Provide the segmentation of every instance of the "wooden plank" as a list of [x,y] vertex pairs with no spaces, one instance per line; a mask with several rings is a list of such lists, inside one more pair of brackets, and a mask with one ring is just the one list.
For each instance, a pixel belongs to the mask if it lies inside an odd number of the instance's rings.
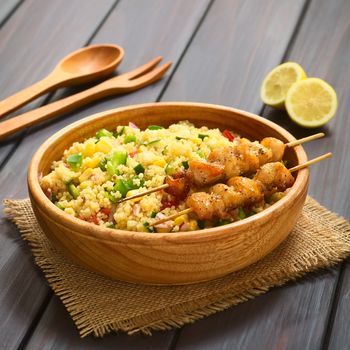
[[181,100],[223,104],[259,113],[262,106],[259,96],[260,84],[266,71],[280,62],[300,13],[304,0],[289,2],[283,1],[261,1],[257,0],[239,1],[224,0],[215,2],[177,71],[161,100]]
[[[81,10],[81,1],[73,0],[67,8],[67,12],[63,16],[65,5],[62,1],[56,0],[48,2],[44,0],[30,0],[21,5],[8,22],[0,29],[0,46],[1,82],[0,99],[3,99],[43,78],[53,69],[60,59],[70,52],[83,46],[93,33],[93,31],[116,0],[105,0],[101,2],[94,0],[88,0]],[[0,165],[17,144],[18,140],[18,134],[0,143]],[[41,97],[10,115],[18,114],[37,107],[44,102],[45,97]],[[53,18],[58,27],[51,26]],[[83,13],[85,18],[76,14]],[[87,33],[80,37],[78,33]],[[56,18],[61,12],[62,16]]]
[[347,261],[341,275],[340,282],[336,296],[335,302],[333,306],[334,308],[331,320],[325,341],[324,345],[324,349],[336,350],[339,349],[347,349],[350,343],[349,324],[350,306],[349,308],[350,300],[350,265]]
[[[2,53],[0,60],[2,69],[1,80],[1,92],[2,97],[28,85],[46,74],[63,55],[85,44],[113,4],[114,0],[99,2],[98,8],[95,1],[89,1],[73,0],[69,2],[53,1],[49,2],[37,1],[26,1],[14,14],[0,31],[0,49]],[[48,294],[48,289],[41,275],[34,266],[30,252],[26,246],[19,238],[18,232],[14,226],[5,220],[0,221],[0,300],[1,304],[0,323],[0,347],[6,349],[16,348],[21,342],[28,328],[43,302],[44,297]],[[17,167],[5,167],[6,173],[0,174],[2,199],[9,196],[15,186],[25,188],[25,165],[17,158]],[[24,165],[21,183],[13,184],[11,180],[19,176],[17,169]],[[6,151],[1,147],[1,155]],[[7,183],[8,189],[2,186]],[[51,25],[55,21],[57,26]],[[80,12],[80,16],[75,15]]]
[[[318,288],[311,288],[316,282],[315,278],[307,279],[297,284],[290,284],[282,288],[277,288],[257,298],[206,318],[184,328],[180,334],[176,349],[226,350],[233,349],[265,350],[272,349],[320,349],[320,342],[322,338],[324,327],[324,314],[327,314],[330,300],[323,293],[327,284],[333,282],[333,275],[321,274],[316,279],[322,279],[321,283],[317,282]],[[295,309],[304,309],[303,313],[290,310],[293,303]],[[305,329],[313,334],[306,338]],[[312,292],[304,294],[304,289],[311,289]]]
[[21,0],[2,0],[0,4],[0,27],[3,23],[3,21],[7,20],[8,16],[11,15],[11,11],[12,13],[19,4],[20,4]]
[[[350,183],[347,176],[350,168],[350,159],[348,153],[350,146],[349,134],[350,126],[350,121],[348,117],[348,103],[350,95],[348,60],[350,53],[349,21],[350,5],[349,1],[341,0],[330,2],[323,0],[311,4],[309,12],[300,34],[302,39],[297,41],[291,56],[294,59],[300,61],[311,76],[318,76],[325,79],[333,85],[337,92],[339,101],[339,107],[336,117],[324,128],[328,138],[313,147],[310,143],[307,147],[307,152],[313,156],[331,150],[334,156],[325,166],[321,164],[317,167],[312,169],[312,174],[310,188],[312,194],[330,209],[350,219]],[[349,347],[350,339],[348,327],[350,311],[349,300],[350,270],[348,262],[342,271],[338,288],[335,293],[336,297],[330,327],[325,340],[324,349],[329,344],[329,349],[344,349]],[[331,27],[332,40],[325,40]],[[327,18],[327,23],[322,22],[322,18]]]
[[68,350],[73,349],[138,349],[142,350],[153,349],[168,349],[173,333],[174,332],[156,332],[151,336],[145,336],[137,335],[129,336],[125,334],[110,334],[102,338],[88,337],[81,339],[74,324],[63,305],[55,295],[51,300],[49,305],[38,326],[33,336],[30,340],[26,347],[27,350],[32,350],[43,349],[47,350],[54,349]]
[[[291,283],[287,287],[276,289],[263,296],[184,328],[179,339],[178,348],[226,349],[318,349],[322,347],[338,273],[336,269],[330,272],[319,274],[311,279],[305,279],[298,283]],[[345,1],[327,2],[329,1],[312,1],[294,43],[286,60],[294,60],[301,63],[311,76],[319,76],[329,81],[337,89],[340,102],[340,107],[336,118],[323,130],[328,134],[327,138],[307,144],[306,149],[310,157],[324,153],[330,150],[334,152],[334,159],[312,168],[311,177],[310,193],[328,207],[344,215],[349,215],[349,183],[346,176],[342,176],[350,166],[346,152],[350,147],[347,135],[349,128],[345,101],[349,100],[348,71],[345,67],[349,53],[349,37],[347,33],[348,23],[349,3]],[[264,116],[277,122],[298,136],[312,133],[319,130],[306,131],[292,124],[284,113],[264,109]],[[332,335],[336,349],[348,344],[347,327],[340,327],[344,338],[341,344],[335,341],[341,334]],[[254,88],[255,100],[258,100],[258,88],[262,78],[275,64],[259,68],[261,76],[256,81],[257,86]],[[339,317],[339,323],[348,320],[349,311],[348,304],[344,311],[343,317]],[[285,30],[277,34],[277,40],[281,40],[287,36]],[[325,40],[329,32],[332,27],[332,40]],[[250,110],[259,112],[259,102],[256,107]],[[229,91],[234,92],[238,89],[230,88]],[[344,305],[348,301],[345,294]],[[222,91],[220,85],[215,87]],[[286,23],[288,19],[280,21]]]
[[[158,0],[150,1],[128,1],[120,1],[92,42],[114,42],[124,46],[126,53],[125,60],[122,64],[120,71],[124,72],[137,66],[162,53],[166,60],[172,59],[175,64],[180,58],[208,5],[209,1],[198,0],[189,2],[185,0],[175,2]],[[5,197],[17,198],[26,196],[27,192],[25,184],[26,171],[30,158],[39,145],[51,134],[73,121],[101,110],[138,102],[153,101],[157,99],[167,80],[166,78],[156,84],[131,95],[105,100],[92,106],[82,109],[74,114],[70,114],[52,123],[48,123],[31,129],[29,133],[19,146],[0,174],[4,180],[0,184],[0,189]],[[34,347],[45,339],[48,348],[53,347],[57,348],[59,343],[72,348],[77,342],[77,333],[75,328],[66,325],[68,318],[55,318],[57,303],[50,305],[39,324],[38,329],[30,340],[30,346]],[[129,348],[136,348],[141,347],[143,336],[136,336],[125,341],[124,336],[115,336],[113,341],[108,341],[101,343],[104,348],[110,348],[119,346],[123,349],[123,344],[127,342]],[[170,344],[174,332],[168,332],[156,336],[154,341],[156,349],[158,343]],[[83,344],[87,347],[96,344],[94,339],[90,337]],[[56,94],[55,98],[70,93],[73,89],[67,89]],[[46,338],[49,332],[52,337],[52,343]],[[145,341],[152,347],[152,340]],[[45,323],[53,318],[55,322]],[[11,266],[11,270],[16,270],[16,266]],[[176,42],[168,38],[177,38]],[[11,233],[14,228],[10,227]],[[7,261],[5,256],[4,263]]]

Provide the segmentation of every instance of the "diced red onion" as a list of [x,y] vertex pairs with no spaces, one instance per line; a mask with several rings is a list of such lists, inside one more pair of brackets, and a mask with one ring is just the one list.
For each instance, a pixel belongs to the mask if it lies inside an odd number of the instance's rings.
[[181,224],[179,228],[180,231],[188,231],[190,227],[188,222],[185,222]]
[[140,214],[141,210],[141,208],[140,204],[136,203],[133,207],[133,215],[138,216]]
[[[154,226],[157,228],[160,228],[169,229],[173,227],[173,222],[174,221],[170,220],[163,223]],[[166,217],[167,217],[164,213],[158,212],[155,218],[158,220],[160,220]]]
[[139,129],[139,127],[135,124],[131,122],[129,122],[129,127],[136,129]]

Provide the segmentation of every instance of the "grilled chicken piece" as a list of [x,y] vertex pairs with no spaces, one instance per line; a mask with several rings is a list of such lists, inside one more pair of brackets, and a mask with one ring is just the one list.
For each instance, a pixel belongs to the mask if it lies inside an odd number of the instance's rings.
[[272,156],[270,161],[268,162],[274,162],[281,161],[283,157],[286,146],[281,140],[271,137],[266,137],[259,143],[263,146],[271,150],[272,152]]
[[260,202],[264,197],[263,187],[260,182],[254,180],[246,177],[236,177],[229,179],[227,183],[230,189],[233,189],[240,194],[241,198],[239,205],[233,206],[236,208],[240,206],[245,206]]
[[191,183],[189,179],[184,175],[186,174],[182,174],[180,175],[178,174],[171,177],[172,176],[167,176],[163,182],[169,185],[169,187],[165,189],[166,192],[176,197],[177,199],[182,200],[186,198],[190,189],[190,185]]
[[219,164],[214,164],[201,161],[192,160],[188,163],[189,165],[190,174],[189,176],[195,185],[201,187],[207,186],[215,183],[225,179],[225,174],[224,167]]
[[288,169],[280,162],[271,162],[273,163],[268,163],[264,165],[259,169],[254,177],[254,181],[259,181],[263,185],[266,194],[271,194],[277,191],[283,191],[292,186],[294,182],[294,178]]
[[186,202],[187,205],[192,208],[199,218],[203,220],[207,220],[215,218],[223,219],[227,219],[231,216],[229,213],[232,209],[253,204],[259,202],[263,199],[263,187],[258,183],[251,179],[240,177],[236,177],[231,179],[232,186],[228,186],[224,184],[217,184],[210,188],[211,193],[201,192],[196,192],[189,196]]
[[221,197],[217,195],[204,192],[196,192],[189,196],[186,201],[187,206],[193,209],[194,211],[201,220],[209,220],[215,217],[225,219],[229,217],[227,213],[225,204]]
[[258,203],[263,200],[264,195],[270,195],[277,191],[283,191],[292,186],[294,182],[294,178],[289,171],[282,163],[278,162],[268,163],[262,166],[255,175],[254,179],[250,179],[245,177],[233,177],[228,180],[228,185],[222,184],[216,184],[210,188],[210,193],[202,192],[198,192],[194,193],[188,197],[186,203],[197,215],[201,219],[209,220],[215,218],[225,219],[230,217],[229,212],[233,209],[252,205]]
[[240,193],[234,190],[225,184],[215,184],[211,189],[211,193],[221,197],[224,202],[226,208],[231,207],[233,203],[236,204],[237,202],[239,207],[242,197]]
[[219,148],[212,151],[208,157],[208,161],[224,166],[226,178],[247,174],[254,173],[259,167],[261,165],[269,162],[272,156],[272,151],[264,147],[257,142],[251,143],[242,143],[232,147],[228,146],[223,148]]

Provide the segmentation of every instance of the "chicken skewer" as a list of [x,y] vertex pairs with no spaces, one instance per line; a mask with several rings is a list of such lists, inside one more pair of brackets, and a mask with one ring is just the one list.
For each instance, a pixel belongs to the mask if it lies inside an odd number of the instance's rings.
[[[225,179],[225,165],[215,163],[215,159],[219,158],[220,162],[231,163],[229,158],[237,160],[233,162],[237,167],[233,170],[228,170],[228,178],[248,172],[254,172],[262,165],[270,161],[281,161],[286,147],[292,147],[323,137],[325,133],[318,133],[313,135],[293,141],[286,144],[276,138],[270,137],[264,138],[260,144],[252,142],[239,145],[235,148],[231,147],[225,147],[226,151],[220,148],[217,152],[213,151],[210,155],[212,163],[201,161],[189,161],[189,172],[178,173],[178,176],[171,177],[167,176],[164,184],[133,195],[120,200],[119,203],[141,197],[161,190],[165,190],[176,197],[182,199],[186,197],[192,183],[199,187],[212,184]],[[231,154],[223,160],[221,154]],[[241,160],[240,153],[246,154]],[[228,164],[228,167],[232,168],[232,164]],[[239,158],[239,164],[236,163]]]
[[173,219],[179,216],[195,212],[200,219],[211,219],[214,217],[225,219],[229,217],[229,213],[227,209],[231,210],[242,206],[251,205],[260,201],[268,194],[269,195],[277,191],[283,191],[292,186],[295,181],[291,173],[309,166],[332,156],[331,152],[321,156],[288,170],[283,164],[279,162],[267,163],[260,168],[253,179],[245,178],[240,176],[229,179],[228,185],[222,184],[214,185],[211,189],[211,193],[201,192],[193,193],[186,201],[189,208],[155,222],[149,226],[155,226]]

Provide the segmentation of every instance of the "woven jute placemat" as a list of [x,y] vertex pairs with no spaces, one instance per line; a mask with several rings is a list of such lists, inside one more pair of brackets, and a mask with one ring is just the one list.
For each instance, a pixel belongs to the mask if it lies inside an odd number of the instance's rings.
[[350,255],[350,226],[349,222],[324,208],[312,198],[308,198],[301,215],[294,229],[287,239],[275,250],[262,260],[242,270],[212,281],[190,285],[178,286],[151,286],[132,284],[108,279],[74,264],[59,252],[49,241],[41,230],[35,217],[29,200],[5,200],[5,211],[18,227],[24,240],[28,242],[34,256],[36,264],[42,269],[50,286],[62,301],[75,323],[82,337],[92,334],[100,337],[112,331],[123,331],[129,333],[142,332],[148,334],[153,330],[165,330],[178,327],[253,298],[267,291],[274,286],[279,286],[317,269],[329,267]]

